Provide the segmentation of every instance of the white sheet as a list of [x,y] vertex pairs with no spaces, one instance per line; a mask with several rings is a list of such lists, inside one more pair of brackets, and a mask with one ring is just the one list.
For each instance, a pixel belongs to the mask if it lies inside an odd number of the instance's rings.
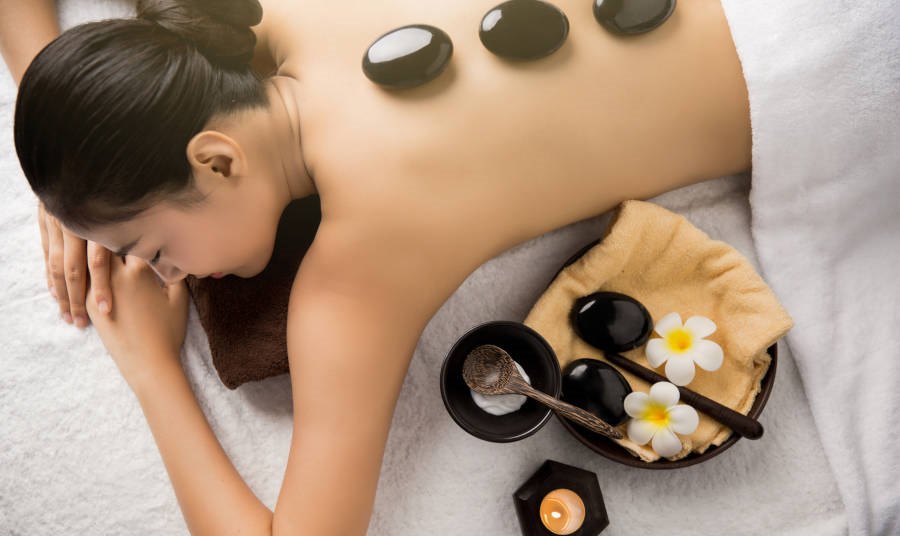
[[[828,459],[836,475],[853,534],[900,535],[900,431],[893,418],[900,403],[900,282],[897,269],[900,259],[900,2],[823,2],[816,0],[726,0],[725,6],[749,88],[753,134],[752,230],[764,275],[795,319],[795,327],[787,338],[795,356]],[[766,28],[765,38],[759,38],[760,28]]]
[[[583,447],[553,419],[537,435],[513,444],[492,444],[465,434],[448,416],[441,401],[438,383],[441,362],[454,341],[475,324],[494,319],[522,319],[562,260],[602,232],[608,216],[601,216],[545,235],[492,259],[470,276],[430,322],[418,346],[401,392],[388,442],[369,534],[375,536],[459,535],[515,536],[520,533],[510,495],[547,458],[597,472],[612,523],[604,535],[661,534],[676,535],[845,534],[844,508],[827,464],[789,351],[782,345],[775,388],[762,418],[767,434],[757,441],[742,440],[721,456],[695,467],[668,472],[648,471],[616,465]],[[0,80],[0,306],[0,514],[0,535],[168,535],[187,534],[171,485],[139,407],[93,330],[82,332],[59,321],[55,306],[46,289],[33,198],[19,169],[10,138],[14,88],[7,78]],[[290,378],[282,376],[230,391],[219,383],[193,307],[182,361],[201,404],[226,452],[264,504],[274,507],[287,458],[291,431]],[[655,201],[682,214],[717,239],[725,240],[756,262],[750,231],[747,175],[703,183],[658,197]],[[128,2],[63,1],[64,26],[114,13],[128,13]]]

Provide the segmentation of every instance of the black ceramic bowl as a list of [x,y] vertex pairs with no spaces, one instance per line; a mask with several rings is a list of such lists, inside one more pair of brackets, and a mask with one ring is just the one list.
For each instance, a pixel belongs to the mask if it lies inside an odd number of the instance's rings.
[[463,363],[470,351],[483,344],[492,344],[505,349],[525,371],[533,387],[554,397],[559,397],[561,386],[561,375],[557,358],[551,347],[536,331],[521,323],[509,321],[493,321],[475,327],[460,338],[450,350],[443,363],[440,378],[442,399],[449,414],[458,425],[469,433],[481,439],[494,442],[511,442],[523,439],[535,433],[551,418],[552,411],[529,397],[518,411],[496,416],[485,411],[477,406],[462,376]]

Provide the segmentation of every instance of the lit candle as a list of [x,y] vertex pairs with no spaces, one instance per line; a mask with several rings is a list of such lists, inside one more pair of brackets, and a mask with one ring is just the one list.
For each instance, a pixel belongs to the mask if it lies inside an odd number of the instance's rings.
[[543,525],[554,534],[563,535],[568,535],[578,530],[584,522],[585,516],[585,506],[580,496],[571,490],[563,488],[559,488],[548,493],[543,499],[540,506],[540,514]]

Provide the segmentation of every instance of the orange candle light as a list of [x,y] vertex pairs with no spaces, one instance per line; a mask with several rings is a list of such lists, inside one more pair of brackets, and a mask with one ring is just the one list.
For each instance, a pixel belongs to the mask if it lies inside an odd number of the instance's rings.
[[558,535],[568,535],[578,530],[584,522],[585,516],[585,506],[580,496],[571,490],[563,488],[559,488],[547,493],[540,504],[540,515],[543,525],[551,532]]

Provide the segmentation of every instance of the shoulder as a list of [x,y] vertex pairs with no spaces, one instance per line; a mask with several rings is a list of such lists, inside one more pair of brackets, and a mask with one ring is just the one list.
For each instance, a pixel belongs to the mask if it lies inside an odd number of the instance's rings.
[[385,311],[389,309],[427,321],[480,262],[462,262],[465,256],[455,252],[446,237],[432,236],[430,240],[412,227],[393,227],[384,223],[366,222],[362,218],[332,221],[323,220],[312,244],[303,259],[294,280],[291,293],[291,308],[309,300],[338,299],[370,303]]

